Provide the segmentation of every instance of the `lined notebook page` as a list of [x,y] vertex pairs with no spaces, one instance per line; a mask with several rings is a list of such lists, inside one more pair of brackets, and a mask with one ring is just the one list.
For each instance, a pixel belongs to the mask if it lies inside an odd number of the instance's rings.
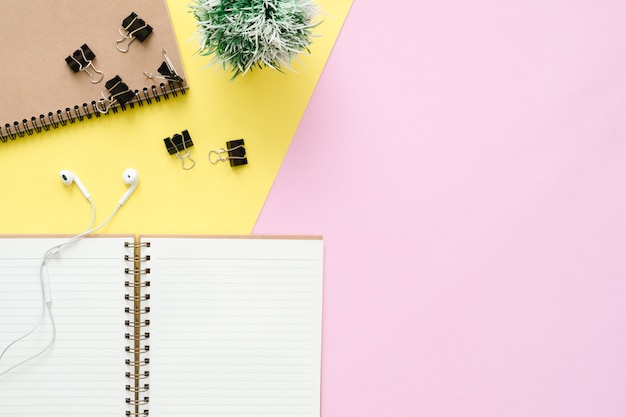
[[[52,310],[57,329],[56,343],[47,353],[0,377],[0,415],[15,416],[121,416],[125,414],[125,367],[124,284],[124,238],[88,238],[74,243],[48,262],[52,302]],[[39,266],[45,250],[64,240],[41,238],[0,238],[0,350],[32,328],[37,323],[42,306]],[[52,334],[50,320],[47,316],[42,326],[30,337],[12,347],[0,361],[0,373],[15,364],[37,352],[49,342]]]
[[258,239],[150,238],[151,247],[145,251],[152,256],[147,265],[150,271],[150,416],[200,416],[257,417],[261,416],[320,417],[321,314],[322,298],[323,240]]

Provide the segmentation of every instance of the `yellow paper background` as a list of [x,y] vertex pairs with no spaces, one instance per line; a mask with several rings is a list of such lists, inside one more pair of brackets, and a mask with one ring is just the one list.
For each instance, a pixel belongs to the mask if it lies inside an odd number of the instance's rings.
[[[252,229],[351,5],[349,0],[322,0],[318,2],[324,13],[323,22],[317,29],[310,55],[301,55],[293,67],[296,72],[283,74],[269,69],[256,70],[230,82],[231,73],[219,67],[206,67],[210,59],[196,54],[195,21],[185,1],[167,0],[190,87],[186,94],[158,103],[108,115],[0,144],[0,164],[3,174],[0,187],[3,205],[0,220],[0,233],[78,233],[86,227],[90,218],[89,205],[77,188],[64,186],[57,175],[62,168],[76,173],[93,197],[97,210],[96,224],[105,220],[127,189],[121,178],[126,167],[134,167],[140,174],[139,186],[111,223],[101,233],[207,233],[249,234]],[[248,165],[232,168],[227,162],[213,165],[208,162],[208,151],[225,146],[226,140],[245,138]],[[182,170],[180,160],[166,152],[163,139],[188,128],[195,145],[189,149],[197,165],[189,171]],[[25,84],[25,94],[37,94],[28,90]]]

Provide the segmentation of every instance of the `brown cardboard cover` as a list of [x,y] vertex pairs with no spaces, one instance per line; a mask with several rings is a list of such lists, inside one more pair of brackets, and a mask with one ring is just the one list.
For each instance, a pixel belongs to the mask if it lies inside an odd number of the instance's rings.
[[[0,136],[6,136],[5,124],[10,124],[12,129],[16,120],[23,132],[23,120],[27,118],[29,127],[31,117],[39,118],[61,110],[65,117],[67,108],[73,109],[77,105],[82,109],[84,103],[90,103],[101,98],[101,91],[107,92],[104,83],[118,74],[131,90],[143,91],[144,86],[151,91],[154,84],[159,92],[162,80],[150,79],[144,76],[144,71],[156,74],[158,68],[164,60],[161,48],[167,53],[179,75],[186,79],[166,0],[56,0],[3,0],[0,10],[0,42],[2,53],[0,61]],[[128,53],[121,53],[116,48],[116,41],[122,37],[119,32],[123,21],[133,11],[154,29],[144,42],[136,40],[130,45]],[[95,85],[91,83],[87,74],[81,71],[74,73],[64,59],[86,43],[96,55],[93,65],[104,73],[103,80]]]

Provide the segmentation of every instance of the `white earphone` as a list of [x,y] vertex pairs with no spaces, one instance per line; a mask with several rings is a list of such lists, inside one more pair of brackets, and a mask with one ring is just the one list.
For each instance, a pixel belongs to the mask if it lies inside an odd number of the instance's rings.
[[42,309],[39,319],[32,329],[11,342],[0,351],[0,361],[2,360],[7,351],[24,339],[35,332],[42,324],[46,310],[51,321],[53,330],[51,338],[48,344],[43,349],[36,353],[0,372],[0,377],[28,362],[42,355],[52,347],[56,338],[56,328],[52,308],[52,296],[50,288],[50,281],[47,263],[48,259],[58,254],[61,248],[83,237],[100,229],[110,222],[119,209],[125,204],[136,188],[138,184],[139,176],[136,170],[129,168],[123,172],[122,177],[123,181],[129,186],[128,190],[123,194],[116,207],[107,219],[96,227],[92,228],[96,212],[94,203],[89,193],[76,174],[68,170],[63,170],[59,173],[61,181],[68,186],[75,182],[80,191],[90,204],[92,211],[91,220],[85,231],[51,248],[43,255],[40,267],[40,276],[42,295]]
[[125,183],[130,186],[129,188],[119,201],[120,206],[124,204],[137,187],[139,179],[139,174],[135,169],[129,168],[122,173],[122,178]]
[[60,176],[61,180],[64,184],[69,186],[74,182],[78,187],[81,192],[88,201],[91,197],[87,190],[77,176],[71,171],[65,170],[60,171]]
[[[117,204],[120,206],[124,205],[138,185],[139,175],[135,169],[129,168],[123,172],[122,177],[123,181],[130,187],[124,194]],[[91,196],[76,174],[68,170],[61,170],[60,175],[61,181],[68,186],[74,182],[87,200],[91,200]]]

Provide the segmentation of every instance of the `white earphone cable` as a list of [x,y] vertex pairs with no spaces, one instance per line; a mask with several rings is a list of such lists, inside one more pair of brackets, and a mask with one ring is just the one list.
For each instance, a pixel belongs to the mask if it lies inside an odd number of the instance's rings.
[[40,315],[38,321],[31,330],[9,343],[0,353],[0,361],[11,348],[15,345],[35,332],[41,326],[47,310],[52,326],[52,334],[50,342],[42,350],[37,353],[1,372],[0,376],[4,375],[16,368],[42,355],[52,347],[56,339],[56,324],[52,312],[49,285],[47,273],[46,263],[49,258],[59,252],[61,248],[75,241],[91,232],[91,228],[95,220],[96,214],[95,206],[91,198],[88,198],[91,208],[92,213],[90,221],[85,231],[60,244],[54,246],[46,251],[39,266],[40,281],[42,298],[42,306]]
[[52,304],[48,273],[46,265],[47,260],[58,253],[62,247],[68,245],[89,234],[93,233],[108,224],[133,192],[137,185],[138,175],[135,170],[129,168],[123,172],[123,181],[130,186],[129,190],[125,193],[107,219],[97,226],[92,228],[96,215],[96,211],[95,206],[89,194],[78,178],[70,171],[65,170],[61,171],[61,179],[67,186],[74,181],[91,206],[92,214],[90,222],[86,229],[81,233],[60,244],[54,246],[46,251],[42,259],[40,266],[40,279],[42,298],[42,306],[41,313],[37,322],[31,330],[9,343],[0,353],[0,362],[11,348],[32,334],[42,325],[47,311],[50,318],[52,329],[52,334],[51,339],[47,346],[37,353],[27,358],[5,370],[0,373],[0,377],[20,366],[42,355],[46,352],[53,346],[56,339],[57,332],[56,325],[52,312]]

